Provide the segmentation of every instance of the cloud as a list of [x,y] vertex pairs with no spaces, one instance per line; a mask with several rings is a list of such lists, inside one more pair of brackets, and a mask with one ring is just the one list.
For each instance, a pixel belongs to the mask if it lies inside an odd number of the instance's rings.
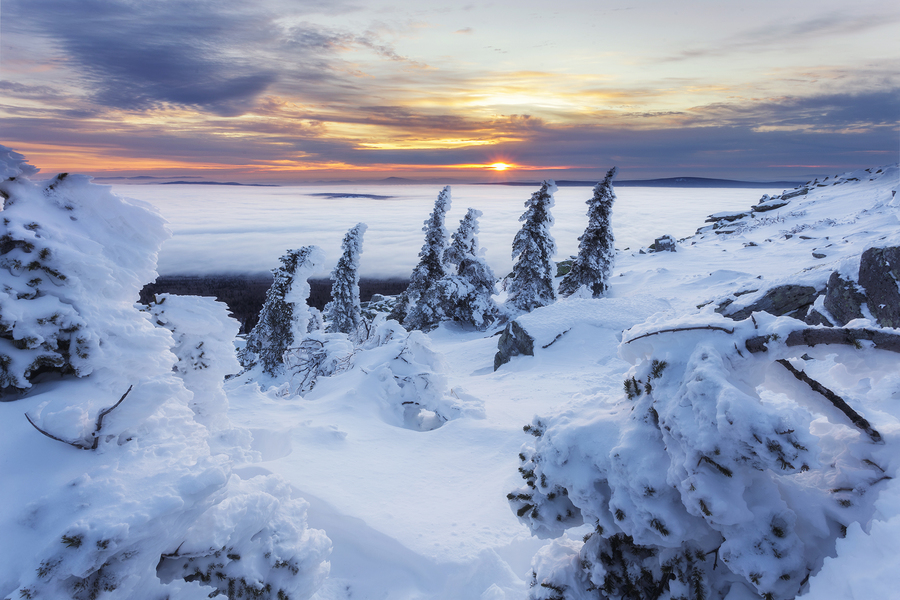
[[[349,43],[348,36],[313,27],[294,26],[285,31],[277,22],[278,15],[266,7],[230,0],[212,2],[189,0],[137,3],[120,0],[37,0],[26,2],[22,0],[5,5],[5,20],[12,19],[15,27],[29,29],[37,35],[48,37],[63,55],[63,59],[85,78],[94,102],[107,107],[132,111],[158,109],[170,105],[193,107],[224,116],[244,114],[257,99],[287,74],[303,80],[316,78],[316,72],[328,68],[328,62],[320,59],[338,51]],[[395,59],[390,48],[371,39],[356,39],[353,43],[368,45],[378,53]],[[322,3],[294,3],[290,9],[320,10]]]
[[900,21],[900,14],[896,13],[861,14],[849,15],[845,12],[835,12],[830,14],[823,14],[800,21],[774,22],[762,27],[750,29],[733,35],[726,39],[717,39],[705,45],[684,50],[672,56],[654,60],[660,62],[676,62],[711,56],[716,57],[751,50],[755,52],[776,51],[781,52],[786,47],[801,43],[807,43],[818,38],[844,36],[861,33]]

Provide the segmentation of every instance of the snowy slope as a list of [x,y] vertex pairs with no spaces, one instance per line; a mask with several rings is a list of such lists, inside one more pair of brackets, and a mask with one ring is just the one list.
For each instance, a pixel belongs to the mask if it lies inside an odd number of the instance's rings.
[[[536,415],[552,414],[565,408],[617,401],[622,395],[622,378],[631,366],[617,350],[623,331],[655,315],[659,322],[699,313],[697,305],[733,298],[735,308],[751,303],[767,289],[783,283],[804,284],[822,289],[832,269],[848,274],[858,271],[860,253],[869,246],[900,243],[896,201],[897,167],[846,174],[777,209],[736,221],[733,234],[706,232],[679,242],[677,252],[619,254],[608,298],[563,300],[519,319],[536,338],[535,348],[549,344],[561,333],[568,332],[534,356],[518,356],[495,372],[492,367],[497,337],[445,324],[429,335],[433,348],[442,354],[449,386],[483,402],[485,418],[460,418],[432,431],[410,431],[385,417],[380,397],[357,369],[323,381],[305,397],[285,399],[233,380],[228,386],[232,419],[249,427],[265,460],[259,466],[291,480],[302,496],[313,499],[309,520],[335,540],[331,577],[316,598],[369,598],[499,599],[525,597],[531,557],[544,542],[531,537],[511,511],[505,495],[520,485],[517,452],[528,437],[521,430]],[[896,471],[897,409],[879,405],[877,425],[890,444],[881,454]],[[852,529],[843,544],[867,545],[869,538]],[[897,508],[891,503],[872,518],[891,518]],[[898,380],[890,379],[876,393],[887,393]],[[568,532],[575,540],[591,528]],[[734,292],[758,290],[735,298]]]
[[[0,595],[4,597],[206,598],[218,569],[224,580],[269,582],[314,599],[506,600],[526,598],[533,571],[571,559],[594,526],[573,520],[565,533],[543,529],[534,537],[513,511],[506,495],[522,485],[519,453],[536,439],[522,431],[537,416],[557,425],[556,447],[574,449],[557,475],[587,482],[598,447],[632,427],[622,379],[639,371],[654,352],[671,352],[671,373],[689,367],[685,348],[706,332],[677,343],[653,336],[626,346],[621,342],[672,325],[731,323],[713,311],[726,300],[731,311],[749,306],[778,284],[802,284],[822,289],[833,270],[854,279],[865,248],[900,244],[898,166],[850,173],[810,185],[807,192],[772,210],[725,214],[699,234],[679,241],[675,253],[633,249],[617,255],[609,294],[601,299],[569,298],[518,318],[535,340],[534,356],[518,356],[494,371],[498,329],[478,333],[447,322],[425,336],[382,321],[373,338],[341,358],[340,365],[301,396],[290,375],[271,377],[252,370],[221,384],[223,375],[236,370],[229,346],[237,327],[212,300],[168,296],[142,312],[131,305],[153,269],[123,250],[103,268],[136,270],[104,318],[84,309],[108,352],[87,377],[39,380],[25,395],[0,404],[0,464],[6,497],[0,520],[6,543],[0,554]],[[838,487],[842,467],[868,459],[893,478],[900,466],[900,382],[895,355],[864,347],[866,361],[852,369],[853,350],[816,352],[808,370],[846,397],[882,435],[884,444],[871,445],[810,393],[787,394],[760,368],[767,410],[788,410],[811,429],[798,435],[826,440],[817,453],[823,475],[802,489],[783,486],[801,500],[818,488]],[[825,539],[821,573],[811,578],[808,598],[886,597],[900,582],[893,565],[900,517],[900,495],[895,480],[881,482],[855,503],[845,538],[834,541],[810,522],[801,524]],[[71,178],[58,194],[85,201],[97,193],[124,218],[108,222],[94,238],[99,246],[115,250],[129,223],[150,224],[155,232],[141,243],[152,257],[166,234],[152,208],[119,199],[83,179]],[[120,397],[122,384],[135,384],[130,396],[113,412],[96,451],[85,451],[39,434],[21,414],[30,413],[38,425],[69,439],[90,430],[99,411]],[[15,153],[5,153],[5,191],[40,202],[54,195],[28,183],[29,168]],[[663,457],[647,444],[629,448],[654,473]],[[793,320],[758,317],[764,332],[785,332]],[[59,245],[76,222],[61,218],[48,227]],[[734,586],[728,599],[752,598],[747,586]],[[732,326],[738,335],[750,335],[750,320]],[[868,314],[854,326],[878,327]],[[710,347],[725,354],[731,345],[720,341]]]

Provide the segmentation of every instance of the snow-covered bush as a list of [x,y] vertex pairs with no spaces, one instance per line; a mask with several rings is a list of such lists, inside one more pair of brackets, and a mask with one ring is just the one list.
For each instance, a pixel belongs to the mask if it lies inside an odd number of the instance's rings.
[[[239,591],[257,598],[309,598],[327,574],[330,543],[323,533],[306,527],[305,506],[279,477],[268,475],[243,480],[232,472],[234,461],[252,459],[249,434],[229,425],[220,377],[235,367],[228,347],[237,325],[211,300],[168,297],[151,308],[153,315],[134,307],[142,286],[155,278],[155,256],[166,234],[161,217],[147,207],[117,197],[81,176],[58,177],[45,186],[21,177],[28,169],[5,166],[2,170],[16,179],[2,182],[6,216],[14,249],[7,253],[11,262],[36,252],[39,265],[32,272],[46,282],[35,283],[30,298],[21,297],[18,268],[0,272],[4,290],[3,320],[12,339],[51,310],[71,308],[90,349],[70,371],[62,365],[59,376],[31,377],[26,396],[0,406],[0,455],[9,458],[4,467],[4,510],[0,512],[0,528],[7,549],[0,567],[0,598],[207,598],[218,591],[235,597]],[[45,328],[24,355],[44,344],[44,352],[58,351],[67,333]],[[22,157],[0,148],[0,159]],[[26,383],[28,368],[14,372]]]
[[61,174],[40,186],[17,174],[34,172],[21,156],[4,148],[0,158],[7,160],[2,171],[12,175],[0,183],[0,195],[4,200],[0,224],[0,393],[20,391],[31,387],[31,381],[45,373],[86,376],[99,364],[106,364],[143,332],[118,325],[135,319],[132,306],[142,285],[155,277],[155,251],[166,234],[161,217],[143,206],[116,198],[107,187],[91,186],[86,176]]
[[328,323],[328,331],[356,335],[362,321],[360,309],[359,284],[359,264],[362,247],[363,236],[367,228],[366,223],[359,223],[348,231],[343,240],[342,245],[343,253],[331,275],[332,283],[331,295],[333,299],[324,307],[325,318]]
[[390,318],[400,321],[408,329],[428,330],[434,328],[444,317],[440,291],[437,283],[448,274],[444,259],[447,248],[447,233],[444,225],[446,213],[451,207],[451,193],[450,186],[446,186],[439,194],[435,202],[434,209],[424,223],[425,241],[419,253],[420,260],[411,275],[408,288],[401,296]]
[[542,183],[542,187],[525,202],[526,210],[519,219],[523,224],[513,241],[512,256],[515,261],[511,277],[507,279],[508,305],[520,311],[527,312],[539,306],[545,306],[556,300],[554,284],[556,269],[552,259],[556,252],[556,244],[549,230],[554,221],[550,210],[554,205],[554,193],[558,190],[553,180],[547,180]]
[[608,171],[603,181],[594,186],[592,198],[588,200],[588,224],[583,234],[579,238],[579,249],[569,271],[560,283],[559,294],[566,297],[575,293],[582,287],[586,287],[592,297],[600,297],[607,290],[615,256],[614,239],[611,222],[612,205],[616,198],[612,185],[618,170],[614,167]]
[[[735,323],[710,314],[678,321],[652,320],[625,333],[619,355],[636,365],[624,376],[623,396],[614,400],[592,399],[588,405],[571,408],[547,418],[537,418],[524,429],[536,438],[522,449],[520,471],[527,484],[508,495],[512,510],[537,536],[553,537],[584,523],[594,527],[582,543],[564,538],[545,547],[533,560],[532,599],[633,598],[723,598],[734,586],[770,599],[794,598],[835,547],[835,539],[854,521],[865,522],[872,512],[872,495],[865,492],[886,479],[871,437],[857,430],[822,397],[792,377],[782,361],[805,363],[798,355],[835,353],[833,348],[788,347],[784,341],[802,322],[756,313],[755,318]],[[884,377],[877,350],[863,349],[872,365],[856,371],[854,380]],[[767,349],[752,348],[749,339],[767,341]],[[846,357],[855,367],[866,358]]]
[[484,259],[483,252],[478,243],[478,218],[483,215],[481,211],[470,208],[460,223],[459,229],[452,236],[452,243],[445,254],[448,265],[456,267],[456,273],[450,273],[438,282],[445,318],[469,324],[480,330],[486,329],[496,318],[498,308],[492,297],[496,292],[496,280],[493,272]]
[[283,357],[285,370],[290,378],[289,388],[290,395],[302,395],[314,388],[319,377],[329,377],[351,369],[355,350],[354,345],[347,334],[339,333],[330,334],[320,331],[314,331],[305,336],[298,344],[285,350]]
[[289,250],[280,259],[282,266],[272,270],[274,279],[260,313],[259,321],[248,336],[246,344],[237,357],[247,369],[258,363],[266,374],[275,376],[283,372],[283,355],[308,333],[312,314],[307,304],[310,291],[308,279],[320,267],[325,253],[316,246],[307,246],[299,249]]
[[459,390],[451,390],[447,376],[447,367],[441,355],[433,350],[429,338],[420,331],[408,332],[394,320],[382,320],[376,326],[371,338],[355,358],[355,364],[366,377],[360,386],[376,395],[382,403],[386,422],[423,432],[439,427],[448,420],[464,417],[484,418],[483,402]]

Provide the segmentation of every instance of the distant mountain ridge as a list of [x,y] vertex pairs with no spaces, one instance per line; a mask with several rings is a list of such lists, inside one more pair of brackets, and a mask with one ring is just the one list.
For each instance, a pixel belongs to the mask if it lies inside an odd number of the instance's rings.
[[[696,177],[674,177],[643,180],[618,180],[613,183],[617,187],[667,187],[690,188],[757,188],[780,187],[793,188],[801,185],[805,182],[793,181],[781,181],[753,182],[723,179]],[[597,182],[589,180],[582,181],[578,180],[555,180],[556,185],[560,187],[579,187],[594,186]],[[491,185],[530,186],[540,185],[540,182],[500,182],[489,184]]]

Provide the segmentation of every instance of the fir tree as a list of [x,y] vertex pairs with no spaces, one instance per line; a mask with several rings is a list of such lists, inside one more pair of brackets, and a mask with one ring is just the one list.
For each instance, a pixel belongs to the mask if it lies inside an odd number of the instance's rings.
[[452,236],[452,243],[444,255],[448,264],[457,266],[456,273],[444,277],[439,283],[444,301],[443,305],[446,316],[454,320],[468,323],[479,329],[485,329],[495,320],[498,309],[492,297],[496,292],[494,273],[482,257],[477,238],[478,228],[477,219],[483,215],[481,211],[471,208],[460,222],[459,228]]
[[447,247],[447,233],[444,225],[446,212],[450,209],[451,199],[450,186],[446,186],[439,194],[432,213],[424,223],[425,241],[419,255],[420,261],[411,274],[409,285],[391,317],[400,320],[407,329],[431,329],[444,318],[440,296],[438,282],[447,275],[444,257]]
[[549,305],[556,299],[553,280],[555,273],[555,266],[552,259],[556,251],[556,244],[549,230],[554,221],[550,211],[554,204],[554,194],[557,188],[553,180],[545,180],[539,191],[535,192],[525,204],[526,210],[519,219],[524,224],[513,240],[512,255],[516,260],[511,277],[507,284],[510,304],[519,310],[530,311],[537,307]]
[[323,251],[315,245],[289,251],[280,258],[282,266],[273,270],[274,280],[268,292],[257,324],[249,334],[246,345],[237,357],[246,368],[258,363],[262,364],[263,371],[273,376],[282,372],[284,352],[300,341],[308,331],[310,312],[306,303],[310,290],[307,279],[319,266],[323,258]]
[[615,253],[611,221],[612,205],[616,198],[612,183],[618,171],[614,166],[606,175],[605,179],[594,187],[592,198],[586,202],[588,206],[588,224],[583,235],[579,237],[579,250],[570,270],[560,283],[559,292],[562,296],[570,296],[583,286],[587,288],[594,298],[600,297],[608,289],[610,276]]
[[362,246],[363,237],[368,225],[364,223],[359,223],[348,231],[343,240],[342,245],[343,253],[332,273],[331,278],[333,283],[331,293],[332,299],[325,307],[325,317],[328,323],[328,331],[332,333],[337,332],[349,334],[355,333],[362,320],[360,308],[359,283],[359,263]]

